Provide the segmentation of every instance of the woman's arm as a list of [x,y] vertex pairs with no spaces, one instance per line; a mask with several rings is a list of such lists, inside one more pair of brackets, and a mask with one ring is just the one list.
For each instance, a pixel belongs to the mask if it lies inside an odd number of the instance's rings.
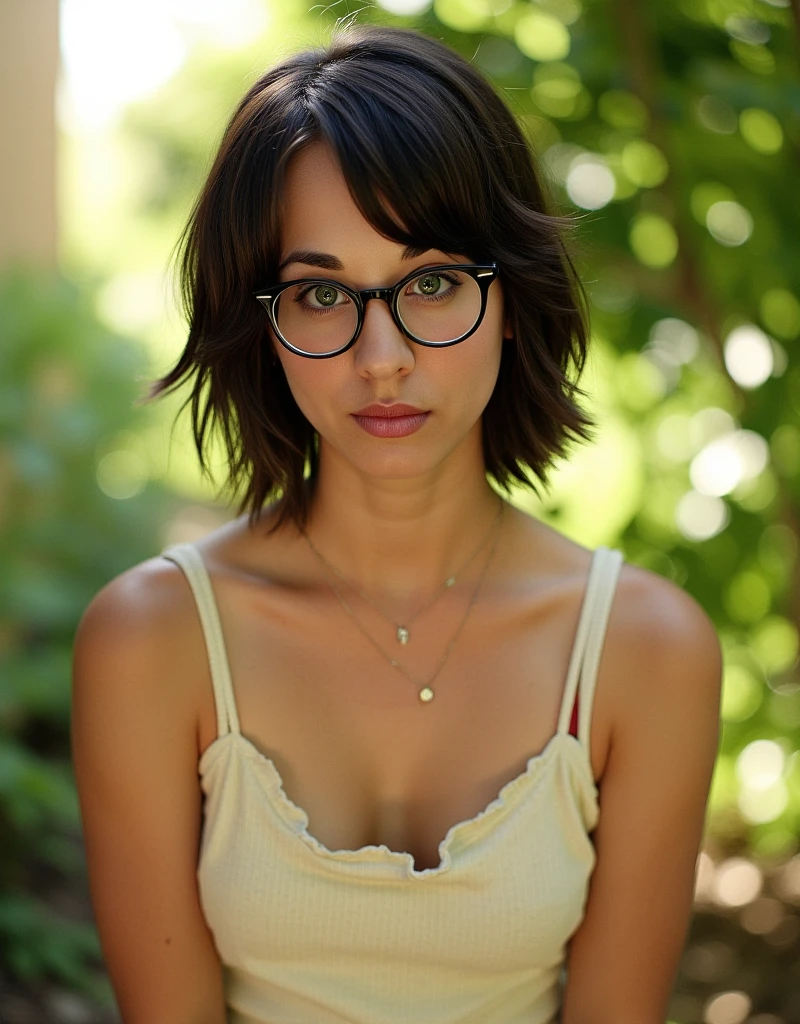
[[221,965],[200,907],[196,877],[201,820],[201,795],[197,771],[196,713],[198,684],[209,679],[198,618],[179,568],[155,559],[118,576],[95,597],[82,618],[74,643],[72,741],[94,910],[105,958],[124,1024],[223,1024],[225,1017]]
[[722,656],[718,637],[707,615],[694,599],[668,580],[634,567],[624,587],[622,576],[607,635],[607,663],[623,668],[600,678],[613,723],[610,754],[600,786],[600,818],[594,837],[597,854],[584,920],[570,943],[567,983],[562,1012],[562,1024],[664,1024],[691,913],[696,861],[704,824],[706,804],[718,743]]

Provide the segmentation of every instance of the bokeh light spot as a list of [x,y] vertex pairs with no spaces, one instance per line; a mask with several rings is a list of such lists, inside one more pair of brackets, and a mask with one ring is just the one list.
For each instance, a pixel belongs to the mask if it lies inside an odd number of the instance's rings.
[[755,790],[744,785],[738,796],[737,802],[743,818],[751,824],[766,824],[776,820],[786,810],[788,803],[788,788],[782,779],[767,788]]
[[658,348],[669,358],[679,365],[688,363],[695,358],[699,350],[699,338],[696,329],[684,320],[672,317],[667,317],[658,321],[652,326],[649,336],[650,344]]
[[707,95],[700,98],[697,102],[695,110],[698,121],[708,130],[720,134],[733,134],[736,130],[738,121],[735,109],[725,101],[718,97],[711,95]]
[[743,722],[752,716],[762,703],[764,690],[762,686],[750,670],[743,665],[734,664],[725,666],[723,677],[721,714],[724,721],[735,722]]
[[750,496],[755,488],[747,483],[757,479],[767,467],[769,460],[769,446],[762,436],[753,431],[736,430],[710,441],[693,459],[689,474],[695,489],[701,493],[719,497],[735,492],[733,496],[740,500]]
[[605,206],[613,199],[615,190],[615,178],[604,159],[597,156],[586,154],[575,158],[567,174],[566,187],[570,199],[579,207],[589,210],[598,210]]
[[419,14],[428,9],[431,5],[431,0],[377,0],[379,6],[391,13],[403,16],[410,16]]
[[661,151],[655,146],[643,140],[634,140],[626,145],[621,153],[622,167],[625,173],[632,182],[641,187],[651,188],[660,185],[666,178],[669,170],[667,160]]
[[756,45],[763,44],[769,41],[771,34],[769,26],[755,18],[732,14],[725,19],[725,29],[732,37],[746,43]]
[[706,215],[706,225],[713,238],[721,244],[731,247],[742,245],[749,239],[753,229],[753,219],[749,212],[740,204],[734,201],[721,201],[713,204],[709,209]]
[[552,117],[567,118],[575,115],[579,104],[585,109],[584,95],[588,95],[581,84],[580,77],[575,69],[563,63],[539,65],[534,74],[534,84],[531,91],[532,97],[541,111]]
[[766,935],[778,928],[785,916],[785,912],[780,901],[771,897],[761,897],[742,909],[740,921],[744,929],[752,934],[759,935]]
[[707,540],[719,534],[728,525],[730,513],[725,502],[718,497],[698,493],[692,489],[680,498],[675,510],[675,522],[682,535],[688,539],[695,542]]
[[750,742],[740,753],[736,762],[737,775],[743,784],[754,790],[767,789],[775,784],[783,775],[786,765],[786,758],[783,750],[775,741],[762,739]]
[[678,240],[675,230],[665,218],[655,214],[639,214],[633,221],[630,231],[629,239],[631,248],[637,259],[644,265],[658,269],[666,268],[675,260],[678,250]]
[[560,61],[567,57],[570,51],[571,41],[569,32],[562,21],[542,10],[531,10],[518,21],[514,33],[516,42],[521,51],[529,57],[538,61]]
[[111,452],[102,457],[98,464],[96,473],[98,485],[107,496],[116,499],[129,499],[139,494],[145,488],[149,475],[147,463],[136,452],[120,449]]
[[640,131],[646,127],[649,119],[647,109],[643,102],[635,94],[622,90],[608,90],[600,95],[598,102],[598,112],[601,118],[612,127],[623,130]]
[[743,388],[750,389],[757,387],[769,378],[773,370],[774,362],[772,349],[769,338],[754,324],[743,324],[729,333],[724,342],[724,359],[726,367],[733,380]]
[[741,857],[732,857],[718,865],[714,880],[714,896],[721,905],[733,907],[743,906],[753,901],[761,892],[763,881],[760,869],[753,862]]
[[770,610],[772,594],[770,588],[761,574],[751,570],[746,570],[737,574],[728,585],[724,593],[724,606],[729,615],[734,621],[747,624],[759,621]]
[[435,13],[439,20],[449,27],[464,32],[478,32],[488,24],[493,12],[489,0],[434,0],[433,4]]
[[753,631],[750,639],[751,647],[766,672],[773,674],[783,673],[795,665],[798,655],[798,632],[793,623],[776,614],[768,617],[758,624]]
[[739,991],[727,991],[714,996],[706,1005],[703,1012],[703,1019],[706,1024],[743,1024],[749,1013],[752,1005],[750,997],[746,993]]
[[784,288],[774,288],[765,292],[760,301],[760,316],[765,326],[777,336],[790,340],[800,334],[800,302],[794,294]]
[[759,108],[747,108],[741,112],[739,119],[739,126],[742,136],[752,149],[763,154],[771,155],[780,151],[783,144],[783,131],[779,122],[771,113]]

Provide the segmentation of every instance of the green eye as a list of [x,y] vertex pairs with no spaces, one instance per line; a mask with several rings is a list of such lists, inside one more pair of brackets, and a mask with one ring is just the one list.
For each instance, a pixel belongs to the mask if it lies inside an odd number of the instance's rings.
[[315,289],[314,295],[317,302],[323,306],[331,306],[335,304],[337,299],[338,291],[330,286],[320,286]]
[[441,282],[441,278],[437,275],[427,275],[419,279],[419,287],[421,292],[428,295],[435,294],[438,292]]

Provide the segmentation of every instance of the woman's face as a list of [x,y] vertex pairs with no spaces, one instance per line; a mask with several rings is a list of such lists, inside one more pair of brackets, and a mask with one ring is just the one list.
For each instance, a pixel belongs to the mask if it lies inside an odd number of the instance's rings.
[[[464,445],[480,452],[480,419],[497,380],[504,334],[504,308],[500,283],[496,280],[489,286],[486,312],[478,329],[462,343],[440,349],[415,344],[397,328],[387,302],[372,300],[366,303],[363,327],[357,341],[348,351],[327,359],[309,359],[291,352],[272,339],[297,405],[320,435],[322,460],[328,447],[362,473],[384,479],[408,478],[432,472]],[[280,281],[319,276],[356,289],[392,286],[413,271],[438,264],[472,262],[466,255],[433,250],[408,258],[403,245],[383,237],[363,218],[351,197],[335,157],[327,145],[317,141],[304,149],[290,161],[286,182]],[[358,413],[375,404],[385,406],[401,404],[414,407],[420,413],[386,419]]]

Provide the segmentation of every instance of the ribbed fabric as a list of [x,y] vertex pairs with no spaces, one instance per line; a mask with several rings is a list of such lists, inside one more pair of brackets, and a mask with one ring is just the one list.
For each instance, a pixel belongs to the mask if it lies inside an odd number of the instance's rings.
[[[582,920],[595,854],[589,834],[597,824],[599,809],[589,756],[590,721],[599,661],[623,556],[618,550],[600,547],[594,552],[567,675],[556,735],[480,814],[451,827],[439,847],[440,865],[416,871],[412,855],[378,846],[331,851],[309,834],[307,814],[287,797],[276,765],[241,734],[222,630],[211,581],[198,548],[179,543],[161,553],[184,569],[197,603],[210,660],[219,735],[203,753],[198,766],[206,802],[197,877],[202,906],[223,964],[229,1024],[550,1024],[558,1013],[566,943]],[[579,701],[577,738],[567,731],[576,696]]]

